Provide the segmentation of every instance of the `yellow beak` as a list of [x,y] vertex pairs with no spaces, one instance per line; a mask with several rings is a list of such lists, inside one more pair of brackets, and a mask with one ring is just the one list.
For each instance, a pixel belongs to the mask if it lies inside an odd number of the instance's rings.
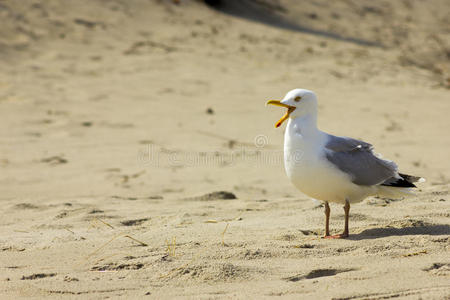
[[289,118],[290,113],[292,113],[296,108],[296,107],[281,103],[280,101],[276,100],[270,100],[266,102],[266,105],[274,105],[284,107],[288,109],[287,111],[282,117],[275,125],[276,128],[278,128],[285,120]]

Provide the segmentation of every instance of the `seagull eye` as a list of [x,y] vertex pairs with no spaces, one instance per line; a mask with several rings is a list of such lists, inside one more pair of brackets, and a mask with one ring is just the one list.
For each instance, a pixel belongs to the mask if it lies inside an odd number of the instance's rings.
[[301,100],[301,96],[296,96],[298,97],[295,97],[294,101],[297,102],[299,102]]

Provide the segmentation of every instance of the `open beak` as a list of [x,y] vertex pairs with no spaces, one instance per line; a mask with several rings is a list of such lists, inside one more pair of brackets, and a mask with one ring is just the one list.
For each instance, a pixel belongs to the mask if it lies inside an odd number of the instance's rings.
[[288,109],[287,111],[282,117],[275,125],[276,128],[278,128],[285,120],[289,118],[290,113],[292,113],[296,108],[296,107],[281,103],[280,101],[276,100],[270,100],[266,102],[266,105],[270,105],[268,104],[284,107]]

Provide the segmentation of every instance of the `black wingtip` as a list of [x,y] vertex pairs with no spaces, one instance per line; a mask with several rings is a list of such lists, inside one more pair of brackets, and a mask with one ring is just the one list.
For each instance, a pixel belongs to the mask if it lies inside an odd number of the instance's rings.
[[400,176],[404,179],[412,183],[417,182],[425,182],[425,179],[421,177],[405,174],[399,173]]
[[410,188],[414,188],[418,187],[413,183],[419,181],[420,181],[421,177],[413,176],[405,174],[399,173],[399,174],[401,178],[391,178],[387,180],[383,183],[380,185],[387,186],[395,187]]

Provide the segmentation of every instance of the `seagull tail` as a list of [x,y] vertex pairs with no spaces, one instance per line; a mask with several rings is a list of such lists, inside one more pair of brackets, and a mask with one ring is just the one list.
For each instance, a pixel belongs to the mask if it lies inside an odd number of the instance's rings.
[[404,198],[410,196],[414,196],[415,194],[413,189],[418,187],[413,183],[417,183],[415,182],[421,183],[426,181],[424,178],[400,173],[398,177],[393,177],[387,180],[380,185],[377,186],[377,195],[383,197],[391,198],[393,199]]
[[405,180],[410,181],[408,182],[414,183],[416,182],[421,183],[426,182],[426,179],[422,177],[418,176],[409,175],[407,174],[399,173],[400,176]]
[[394,177],[392,177],[383,182],[381,185],[386,186],[400,188],[414,188],[418,187],[413,183],[419,182],[417,183],[422,183],[426,181],[425,179],[421,177],[398,173],[398,176]]
[[403,188],[388,186],[383,185],[379,185],[378,188],[377,195],[381,197],[383,197],[395,199],[399,199],[415,195],[413,188]]

